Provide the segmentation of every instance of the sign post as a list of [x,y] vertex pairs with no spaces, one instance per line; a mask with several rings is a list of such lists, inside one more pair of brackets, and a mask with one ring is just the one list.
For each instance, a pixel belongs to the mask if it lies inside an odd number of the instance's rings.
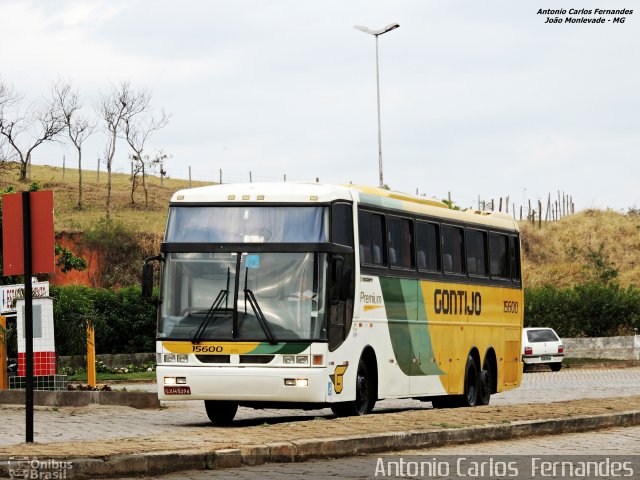
[[31,204],[30,192],[22,192],[23,222],[24,281],[25,315],[26,367],[26,398],[25,402],[26,418],[26,443],[33,443],[34,418],[33,405],[34,407],[33,394],[33,308],[32,269],[31,240]]
[[[33,397],[33,296],[32,273],[54,272],[53,191],[40,191],[38,192],[24,192],[16,194],[7,194],[3,196],[3,267],[4,275],[24,275],[25,323],[25,346],[26,388],[25,407],[26,413],[26,443],[33,443],[34,426]],[[38,231],[32,239],[32,230]]]
[[7,359],[6,340],[6,317],[0,315],[0,390],[4,390],[8,389]]

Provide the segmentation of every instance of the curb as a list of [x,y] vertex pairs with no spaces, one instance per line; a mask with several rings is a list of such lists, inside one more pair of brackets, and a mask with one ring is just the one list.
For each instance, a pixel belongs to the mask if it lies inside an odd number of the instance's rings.
[[[160,403],[156,392],[134,392],[112,391],[34,391],[34,405],[38,406],[61,407],[69,406],[76,407],[82,407],[90,405],[117,406],[126,406],[139,409],[152,409],[160,407]],[[25,405],[26,390],[0,390],[0,404],[8,404]]]
[[[68,479],[117,478],[124,476],[155,475],[180,471],[231,468],[268,463],[286,463],[333,457],[341,457],[409,449],[519,438],[524,437],[583,432],[605,428],[640,425],[640,410],[627,412],[553,419],[516,422],[510,424],[432,431],[423,430],[377,434],[271,443],[264,445],[247,446],[240,449],[225,449],[194,453],[179,451],[118,455],[102,458],[73,458],[66,460],[74,466],[65,472]],[[0,462],[0,474],[9,476],[9,461],[4,460]]]

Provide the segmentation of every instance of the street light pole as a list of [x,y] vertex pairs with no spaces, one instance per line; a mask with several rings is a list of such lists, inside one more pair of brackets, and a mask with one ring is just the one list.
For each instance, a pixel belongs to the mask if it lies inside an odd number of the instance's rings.
[[380,102],[379,62],[378,47],[378,37],[383,34],[395,29],[401,25],[394,23],[377,30],[372,30],[364,26],[356,25],[354,28],[365,33],[375,36],[376,54],[376,75],[377,97],[377,108],[378,130],[379,169],[379,186],[384,187],[383,174],[382,148],[381,146],[381,125]]

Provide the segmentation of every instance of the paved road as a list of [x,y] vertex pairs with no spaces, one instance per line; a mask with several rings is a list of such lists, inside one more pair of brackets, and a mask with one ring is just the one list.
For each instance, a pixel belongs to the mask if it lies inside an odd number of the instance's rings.
[[[497,441],[471,445],[461,445],[424,450],[410,450],[397,452],[390,456],[372,455],[331,460],[313,461],[294,464],[266,464],[261,466],[211,471],[189,471],[155,477],[164,480],[175,480],[179,479],[200,480],[212,478],[240,480],[252,480],[258,478],[264,480],[286,480],[290,479],[321,480],[331,477],[339,479],[399,478],[392,476],[388,477],[376,476],[376,468],[388,468],[388,461],[398,462],[401,456],[407,462],[426,461],[433,465],[433,462],[450,461],[453,466],[461,455],[467,459],[461,465],[469,467],[475,459],[487,461],[488,457],[480,459],[468,458],[473,455],[492,456],[499,462],[501,455],[520,455],[528,457],[517,460],[525,469],[531,462],[530,456],[562,455],[554,460],[588,461],[596,459],[596,456],[610,456],[612,460],[620,460],[620,455],[624,455],[624,460],[629,460],[629,455],[640,455],[640,427],[610,429],[602,431],[556,436],[548,436],[517,440]],[[636,458],[633,465],[635,478],[640,478],[640,459]],[[443,478],[437,475],[430,476],[426,475],[421,478]],[[572,455],[590,456],[572,459]],[[453,455],[458,457],[454,459],[443,457]],[[474,478],[472,474],[466,478]]]
[[[48,443],[72,439],[82,441],[156,435],[169,431],[209,426],[202,401],[187,402],[166,402],[166,406],[158,410],[137,410],[125,407],[107,407],[97,406],[78,408],[59,408],[37,407],[35,415],[35,438],[37,442]],[[491,401],[492,405],[502,405],[526,403],[543,403],[575,399],[593,399],[615,396],[629,396],[640,395],[640,368],[621,369],[565,369],[559,372],[539,371],[524,374],[521,388],[494,396]],[[305,412],[297,410],[257,410],[241,408],[236,418],[244,425],[259,425],[265,423],[280,423],[333,415],[329,409]],[[24,408],[17,406],[0,405],[0,417],[5,425],[13,425],[18,427],[0,430],[0,444],[4,446],[24,442]],[[432,404],[409,400],[386,400],[378,403],[375,410],[379,412],[395,411],[401,409],[430,409]],[[138,389],[155,390],[155,385],[131,385],[128,389]]]

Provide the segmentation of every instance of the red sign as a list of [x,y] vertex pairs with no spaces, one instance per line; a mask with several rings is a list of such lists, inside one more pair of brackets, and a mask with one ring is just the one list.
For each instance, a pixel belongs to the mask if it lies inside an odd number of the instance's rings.
[[[55,268],[53,209],[53,191],[30,192],[32,274],[53,272]],[[3,249],[3,276],[24,274],[24,246],[22,193],[15,193],[2,195],[2,227]]]

